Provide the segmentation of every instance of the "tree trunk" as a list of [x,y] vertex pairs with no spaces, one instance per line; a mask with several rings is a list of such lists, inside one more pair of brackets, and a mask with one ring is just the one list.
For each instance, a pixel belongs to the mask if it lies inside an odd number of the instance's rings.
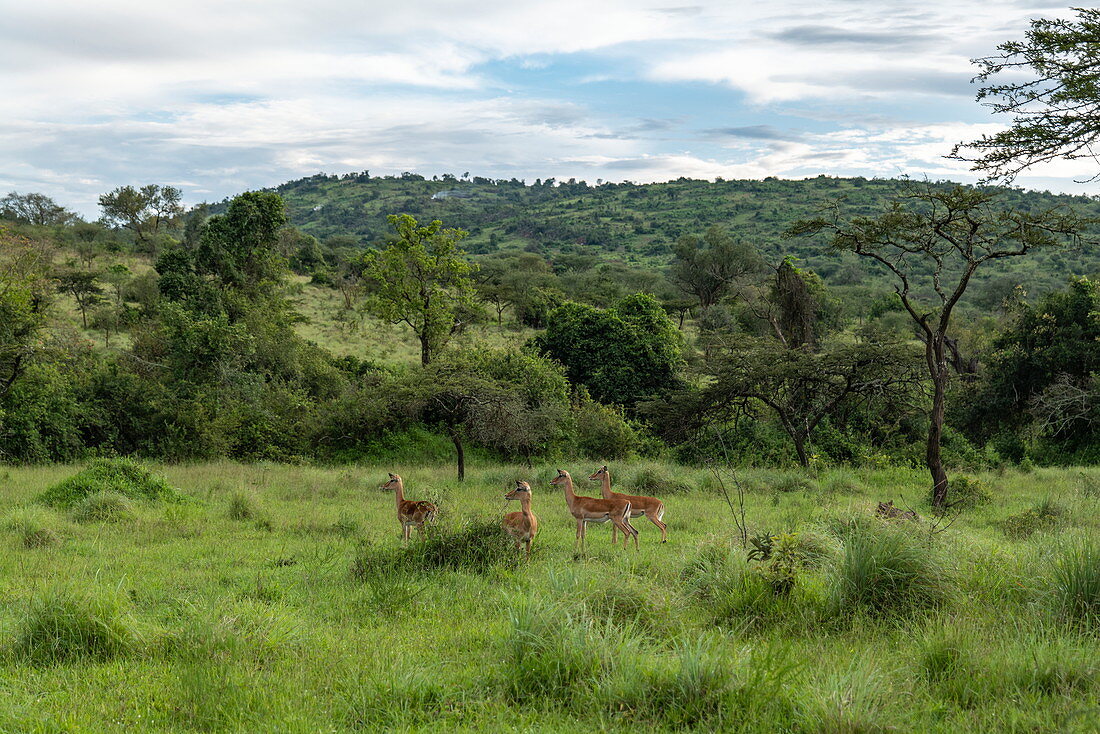
[[465,470],[464,449],[460,436],[457,430],[451,431],[450,436],[455,447],[457,455],[457,463],[458,481],[464,481]]
[[945,396],[948,377],[948,364],[945,357],[943,335],[936,333],[926,346],[926,354],[934,391],[926,451],[926,464],[933,482],[932,497],[932,506],[940,510],[945,506],[948,490],[948,479],[942,462],[941,451],[941,443],[945,413]]
[[425,336],[420,336],[422,366],[426,366],[430,364],[431,360],[431,349],[428,338]]
[[795,433],[790,434],[794,442],[800,465],[805,468],[809,467],[809,461],[805,445],[805,437]]

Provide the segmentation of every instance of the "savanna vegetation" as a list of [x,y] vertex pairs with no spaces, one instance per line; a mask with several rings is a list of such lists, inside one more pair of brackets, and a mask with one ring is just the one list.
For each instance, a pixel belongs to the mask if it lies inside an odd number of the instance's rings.
[[[738,731],[1092,730],[1100,704],[1100,533],[1100,380],[1099,208],[1094,199],[944,182],[848,179],[604,183],[360,174],[313,177],[186,210],[180,190],[156,184],[121,187],[100,196],[101,218],[87,222],[43,194],[12,192],[0,201],[0,556],[7,602],[0,611],[0,729],[16,731],[497,729],[698,729]],[[960,146],[992,180],[1008,181],[1023,166],[1088,150],[1093,132],[1069,118],[1095,100],[1094,11],[1080,10],[1076,21],[1045,23],[982,64],[984,82],[1007,70],[1032,70],[1039,80],[982,88],[1018,116],[1010,132]],[[641,551],[612,549],[594,528],[585,553],[573,553],[574,522],[551,479],[568,467],[581,494],[599,494],[587,473],[607,462],[618,490],[663,499],[670,543],[640,518]],[[529,480],[540,528],[531,562],[522,561],[500,530],[503,493]],[[392,496],[378,490],[391,470],[402,474],[409,497],[438,507],[425,539],[403,547]]]

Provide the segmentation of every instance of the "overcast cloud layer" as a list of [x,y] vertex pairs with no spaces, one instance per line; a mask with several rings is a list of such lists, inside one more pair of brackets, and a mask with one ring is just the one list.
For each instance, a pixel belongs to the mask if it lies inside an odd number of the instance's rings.
[[[116,0],[4,2],[0,35],[0,190],[41,191],[92,217],[98,194],[122,184],[168,183],[181,187],[189,204],[320,172],[438,173],[647,182],[677,178],[801,177],[818,175],[915,176],[972,180],[964,165],[942,159],[954,143],[1000,127],[973,99],[971,58],[991,53],[999,42],[1022,37],[1030,17],[1070,14],[1061,3],[992,0],[984,2],[722,1],[686,5],[617,1],[421,0],[362,2],[252,0],[157,3]],[[1090,170],[1058,163],[1017,181],[1020,185],[1064,191],[1092,191],[1072,180]]]

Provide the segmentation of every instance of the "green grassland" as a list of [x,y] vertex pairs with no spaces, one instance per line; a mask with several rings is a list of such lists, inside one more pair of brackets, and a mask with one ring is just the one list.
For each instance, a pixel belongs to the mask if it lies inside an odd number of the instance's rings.
[[[527,731],[662,730],[842,732],[899,731],[1096,731],[1100,712],[1100,470],[1061,469],[985,474],[963,494],[974,501],[951,522],[934,522],[923,503],[924,473],[900,469],[739,472],[750,533],[793,534],[780,542],[796,550],[792,570],[746,557],[719,481],[706,471],[643,462],[611,466],[618,490],[646,489],[666,500],[669,543],[639,517],[640,551],[611,548],[606,526],[591,528],[587,555],[574,555],[574,526],[560,490],[548,486],[554,466],[473,465],[464,484],[454,482],[452,466],[352,466],[333,468],[214,463],[153,467],[184,497],[155,502],[107,493],[66,506],[42,506],[35,498],[81,468],[61,465],[0,469],[0,731]],[[531,479],[542,528],[531,563],[523,563],[492,527],[507,508],[502,496],[515,478]],[[444,553],[402,553],[392,496],[378,489],[388,469],[404,475],[409,498],[437,501],[441,515],[424,546]],[[874,519],[876,502],[891,499],[924,515],[919,523]],[[569,464],[581,493],[596,494],[589,467]]]

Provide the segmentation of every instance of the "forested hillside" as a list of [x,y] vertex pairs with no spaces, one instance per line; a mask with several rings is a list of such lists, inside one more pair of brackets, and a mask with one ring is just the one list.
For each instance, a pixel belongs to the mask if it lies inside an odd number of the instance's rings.
[[[323,241],[341,245],[379,243],[390,234],[385,215],[398,212],[411,214],[422,221],[438,219],[471,232],[464,245],[472,255],[520,249],[545,255],[593,255],[603,259],[652,266],[666,265],[672,258],[675,241],[685,234],[700,234],[715,224],[759,249],[770,260],[794,254],[832,285],[846,285],[878,279],[882,271],[828,250],[822,238],[789,241],[781,235],[791,221],[811,216],[841,200],[847,212],[872,216],[909,185],[906,180],[820,177],[804,180],[679,180],[656,184],[560,182],[539,179],[532,186],[520,181],[447,176],[431,181],[413,173],[397,177],[373,177],[364,172],[340,175],[319,174],[283,184],[273,189],[285,199],[292,224]],[[1100,272],[1100,248],[1086,244],[1080,251],[1047,252],[982,273],[979,279],[1009,274],[1035,294],[1063,286],[1069,276]],[[1090,198],[1008,188],[1000,198],[1002,205],[1024,210],[1063,206],[1076,208],[1083,214],[1100,215],[1100,204]],[[211,208],[221,212],[224,203]]]

